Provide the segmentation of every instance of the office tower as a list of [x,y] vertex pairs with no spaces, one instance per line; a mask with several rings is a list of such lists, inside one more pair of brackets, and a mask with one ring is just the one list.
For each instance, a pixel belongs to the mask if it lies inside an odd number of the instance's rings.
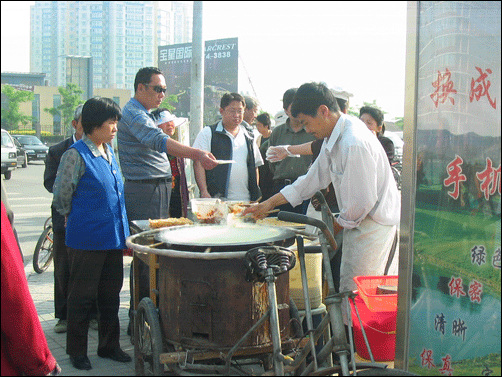
[[75,76],[67,74],[67,63],[78,57],[91,58],[92,86],[96,88],[124,88],[132,90],[135,75],[139,68],[157,65],[157,46],[166,41],[178,41],[178,34],[186,42],[191,42],[191,33],[186,32],[188,24],[191,31],[192,5],[181,2],[162,2],[162,10],[157,1],[37,1],[31,8],[31,45],[30,68],[32,72],[42,72],[46,74],[50,86],[65,86],[69,78]]

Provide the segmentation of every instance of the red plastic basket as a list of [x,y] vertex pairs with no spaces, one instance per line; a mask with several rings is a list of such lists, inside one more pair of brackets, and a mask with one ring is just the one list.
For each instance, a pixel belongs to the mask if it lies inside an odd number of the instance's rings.
[[397,294],[389,294],[381,295],[377,294],[377,290],[378,286],[398,286],[398,276],[357,276],[353,278],[358,288],[359,294],[370,311],[377,312],[382,312],[397,311]]

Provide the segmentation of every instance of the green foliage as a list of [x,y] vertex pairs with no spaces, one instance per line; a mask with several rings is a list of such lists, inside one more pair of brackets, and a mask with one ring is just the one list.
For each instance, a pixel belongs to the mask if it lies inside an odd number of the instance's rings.
[[63,135],[71,135],[72,131],[71,122],[73,119],[75,108],[79,105],[83,103],[81,96],[83,92],[76,84],[70,83],[65,87],[58,87],[58,90],[61,96],[61,105],[55,108],[45,108],[44,111],[52,115],[52,116],[59,115],[61,116],[62,127],[61,127]]
[[167,95],[163,100],[159,107],[160,108],[165,108],[169,110],[171,112],[172,112],[177,108],[172,104],[174,103],[178,103],[178,96],[184,93],[179,93],[181,94],[175,95],[176,94]]
[[379,106],[376,104],[376,100],[373,100],[371,103],[369,102],[364,101],[362,106],[350,107],[349,106],[348,114],[359,118],[359,114],[360,108],[367,106],[368,106],[379,109],[384,113],[382,114],[386,114],[388,112],[383,111],[383,109]]
[[33,92],[28,91],[18,90],[9,85],[2,85],[1,92],[7,97],[8,101],[6,108],[2,108],[1,115],[1,120],[2,128],[9,130],[17,130],[20,123],[23,125],[27,125],[33,121],[33,117],[25,115],[20,112],[20,104],[24,102],[32,101],[34,97]]
[[396,117],[395,122],[395,126],[399,128],[401,130],[405,129],[404,128],[404,117]]

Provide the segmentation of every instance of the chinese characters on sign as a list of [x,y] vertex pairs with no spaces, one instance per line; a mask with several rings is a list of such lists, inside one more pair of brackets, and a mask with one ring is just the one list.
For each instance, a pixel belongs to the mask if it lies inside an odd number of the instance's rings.
[[[436,108],[438,108],[439,104],[444,104],[448,98],[452,105],[455,105],[455,100],[453,95],[457,93],[457,89],[453,89],[455,85],[451,78],[451,71],[446,67],[444,73],[438,72],[437,79],[431,83],[435,91],[430,96]],[[478,102],[482,97],[486,96],[489,103],[496,110],[496,100],[491,98],[489,91],[491,84],[490,80],[487,80],[489,74],[492,74],[492,70],[488,68],[484,72],[480,67],[475,67],[479,74],[478,79],[471,78],[470,92],[469,97],[471,104],[475,98]]]
[[[501,164],[496,168],[492,167],[492,161],[490,158],[486,158],[486,166],[484,170],[480,172],[476,172],[476,177],[480,183],[480,188],[482,191],[486,200],[489,200],[490,196],[496,193],[501,194]],[[447,166],[448,177],[443,182],[446,187],[454,184],[453,191],[448,192],[449,196],[456,200],[459,196],[461,182],[468,180],[462,172],[462,165],[464,161],[460,156],[456,155],[454,160],[451,161]]]

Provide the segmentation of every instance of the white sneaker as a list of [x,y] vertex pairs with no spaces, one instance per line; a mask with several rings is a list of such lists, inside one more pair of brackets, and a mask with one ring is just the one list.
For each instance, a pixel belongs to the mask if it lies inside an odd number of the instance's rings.
[[54,328],[54,332],[59,333],[63,333],[67,332],[67,320],[64,320],[60,319],[57,324],[56,324]]

